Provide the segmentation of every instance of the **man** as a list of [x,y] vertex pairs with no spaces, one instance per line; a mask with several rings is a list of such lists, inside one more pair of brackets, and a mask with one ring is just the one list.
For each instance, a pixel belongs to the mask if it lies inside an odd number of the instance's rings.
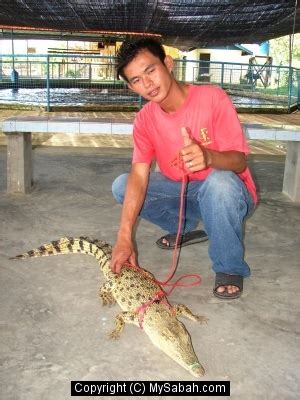
[[[119,176],[114,182],[112,189],[114,196],[118,202],[123,203],[121,222],[112,256],[111,270],[118,273],[126,260],[137,267],[138,263],[132,239],[133,228],[139,215],[149,221],[159,226],[169,233],[157,241],[158,246],[165,248],[174,247],[174,239],[177,229],[182,171],[171,163],[178,154],[181,159],[185,170],[188,174],[189,181],[186,192],[186,207],[182,241],[186,243],[195,236],[199,240],[203,239],[203,231],[193,231],[201,219],[209,239],[209,254],[216,277],[213,293],[220,298],[236,298],[241,295],[243,288],[243,278],[250,276],[250,268],[244,260],[243,235],[243,222],[252,210],[256,202],[256,189],[246,163],[245,155],[248,150],[236,112],[229,98],[222,89],[212,86],[195,86],[177,82],[172,72],[173,68],[173,59],[166,55],[161,44],[152,38],[142,38],[137,40],[123,42],[117,56],[117,72],[127,83],[130,89],[149,101],[137,115],[135,119],[133,132],[134,148],[131,173]],[[161,172],[150,172],[151,161],[155,158]]]

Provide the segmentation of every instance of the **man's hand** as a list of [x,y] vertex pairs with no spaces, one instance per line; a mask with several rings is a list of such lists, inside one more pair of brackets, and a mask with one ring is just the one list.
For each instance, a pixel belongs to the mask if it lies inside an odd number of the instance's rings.
[[207,150],[202,146],[190,137],[189,133],[185,127],[182,127],[181,130],[184,142],[184,146],[180,152],[183,160],[185,164],[186,168],[192,172],[196,172],[202,170],[206,168],[210,165],[211,161],[211,156],[208,150]]
[[124,263],[128,262],[132,265],[138,268],[138,264],[136,255],[133,243],[132,242],[125,239],[118,239],[113,249],[112,254],[112,258],[110,264],[111,270],[115,273],[119,273]]
[[184,126],[181,131],[184,141],[184,146],[180,153],[187,169],[192,172],[195,172],[203,170],[209,167],[220,170],[225,170],[232,171],[238,174],[243,172],[247,167],[245,154],[239,151],[232,150],[224,151],[218,151],[206,148],[202,145],[191,138],[187,129]]

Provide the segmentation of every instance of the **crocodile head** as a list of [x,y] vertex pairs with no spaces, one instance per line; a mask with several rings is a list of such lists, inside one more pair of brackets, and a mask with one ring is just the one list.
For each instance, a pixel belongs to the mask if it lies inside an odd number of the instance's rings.
[[144,331],[149,337],[155,346],[165,353],[180,365],[191,373],[194,377],[200,377],[204,375],[205,371],[198,359],[194,351],[190,335],[183,323],[181,323],[167,308],[156,310],[151,307],[151,311],[146,313],[143,326]]

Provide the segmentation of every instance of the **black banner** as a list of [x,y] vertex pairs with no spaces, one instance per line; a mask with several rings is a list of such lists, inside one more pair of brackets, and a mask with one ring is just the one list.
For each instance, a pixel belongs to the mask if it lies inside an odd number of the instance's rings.
[[146,381],[71,381],[71,396],[155,396],[230,396],[230,381]]

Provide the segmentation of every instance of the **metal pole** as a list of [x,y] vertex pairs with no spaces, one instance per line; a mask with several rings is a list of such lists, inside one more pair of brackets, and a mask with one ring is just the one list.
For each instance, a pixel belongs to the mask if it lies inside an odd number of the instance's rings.
[[277,97],[279,94],[280,81],[280,77],[281,71],[280,67],[278,67],[278,71],[277,80],[278,78],[277,87]]
[[291,110],[291,106],[292,88],[293,78],[292,59],[292,36],[294,36],[290,34],[289,37],[289,66],[288,85],[288,112],[289,114]]
[[47,110],[49,113],[50,109],[50,61],[49,63],[50,59],[48,54],[47,57],[47,75],[46,79],[47,85]]
[[224,82],[224,63],[222,63],[221,68],[221,88],[223,88]]
[[14,43],[13,34],[13,30],[11,31],[12,37],[11,35],[12,47],[12,70],[16,69],[15,68],[15,64],[14,53]]
[[292,93],[293,75],[293,68],[290,67],[289,69],[288,86],[288,113],[292,112],[291,111]]
[[3,78],[2,73],[3,73],[2,70],[2,52],[0,49],[1,54],[0,52],[0,80],[1,82]]
[[297,84],[297,102],[298,108],[299,110],[300,102],[300,70],[298,70],[300,69],[296,70]]
[[29,64],[28,59],[28,40],[26,40],[26,45],[27,51],[26,49],[27,52],[26,63],[27,75],[27,79],[29,74],[28,67],[28,62]]

